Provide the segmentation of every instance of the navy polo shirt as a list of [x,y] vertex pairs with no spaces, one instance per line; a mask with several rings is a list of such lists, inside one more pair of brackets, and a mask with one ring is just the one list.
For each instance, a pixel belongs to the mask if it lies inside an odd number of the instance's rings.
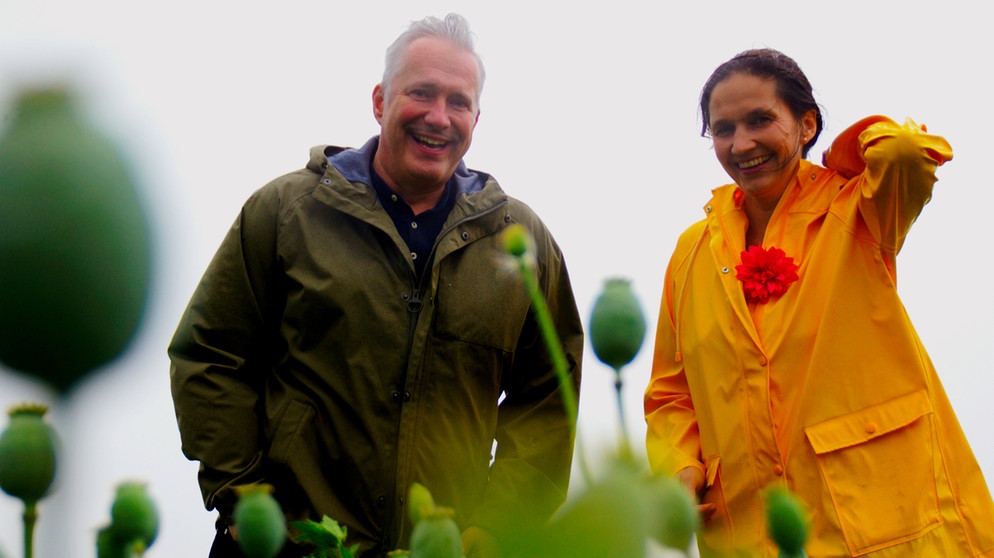
[[408,248],[419,279],[432,255],[432,248],[455,202],[457,190],[452,179],[449,180],[441,197],[435,207],[416,215],[408,204],[374,171],[370,165],[372,184],[380,202],[392,220]]

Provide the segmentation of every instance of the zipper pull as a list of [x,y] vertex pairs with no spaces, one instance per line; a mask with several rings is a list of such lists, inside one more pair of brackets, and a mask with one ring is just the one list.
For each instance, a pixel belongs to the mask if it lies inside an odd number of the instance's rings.
[[414,314],[420,312],[423,307],[423,302],[420,298],[418,289],[415,289],[413,292],[411,297],[407,304],[408,311]]

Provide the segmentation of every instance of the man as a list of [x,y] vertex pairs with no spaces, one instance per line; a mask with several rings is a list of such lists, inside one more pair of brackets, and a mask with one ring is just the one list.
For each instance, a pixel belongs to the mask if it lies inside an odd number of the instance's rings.
[[[195,292],[169,348],[173,396],[185,455],[201,462],[199,480],[207,508],[220,511],[219,532],[213,552],[222,557],[221,546],[234,547],[227,527],[236,498],[233,487],[259,482],[271,484],[289,522],[330,516],[348,528],[347,545],[359,544],[361,557],[375,557],[408,544],[412,526],[405,510],[406,492],[413,481],[426,485],[439,505],[455,508],[467,556],[485,556],[520,522],[533,525],[548,518],[564,500],[569,478],[574,428],[564,408],[556,375],[520,277],[503,261],[501,233],[511,223],[522,223],[535,238],[538,276],[569,362],[571,379],[579,388],[582,329],[561,251],[541,221],[527,206],[505,194],[490,175],[468,169],[462,161],[477,121],[484,71],[465,20],[454,14],[413,23],[388,50],[383,81],[373,90],[373,110],[382,132],[359,149],[316,147],[306,168],[280,177],[256,192],[246,203]],[[300,555],[300,549],[287,549],[284,556]]]

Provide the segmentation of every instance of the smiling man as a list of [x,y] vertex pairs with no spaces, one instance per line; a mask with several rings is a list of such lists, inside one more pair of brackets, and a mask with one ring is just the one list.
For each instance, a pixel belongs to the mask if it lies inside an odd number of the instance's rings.
[[[526,205],[508,196],[491,176],[463,164],[479,114],[484,70],[465,19],[453,14],[414,22],[387,51],[383,81],[372,90],[373,112],[382,132],[357,149],[323,146],[313,148],[307,167],[275,179],[250,196],[192,297],[169,348],[172,390],[185,456],[200,462],[199,482],[207,509],[219,511],[218,534],[210,556],[239,557],[238,526],[230,523],[239,485],[269,483],[289,522],[330,516],[348,529],[347,545],[358,544],[361,558],[379,557],[409,544],[411,529],[404,500],[412,482],[425,484],[439,505],[454,508],[468,558],[495,557],[501,539],[521,524],[532,526],[547,519],[565,499],[573,447],[573,427],[562,401],[558,381],[520,278],[502,263],[501,232],[512,223],[521,223],[534,235],[538,276],[566,354],[572,383],[579,388],[583,333],[563,256],[550,232]],[[306,556],[310,549],[287,542],[281,557]]]

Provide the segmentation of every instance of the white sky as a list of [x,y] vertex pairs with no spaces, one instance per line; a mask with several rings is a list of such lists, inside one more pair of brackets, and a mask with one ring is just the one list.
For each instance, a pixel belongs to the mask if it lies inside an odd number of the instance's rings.
[[[59,401],[39,384],[7,370],[0,370],[0,410],[25,400],[51,403],[51,419],[63,441],[57,491],[41,503],[36,556],[92,556],[95,530],[107,520],[114,485],[125,479],[146,480],[162,512],[161,533],[148,558],[205,555],[213,534],[212,515],[203,510],[195,478],[196,466],[181,455],[169,392],[165,348],[191,292],[246,196],[272,178],[304,165],[310,146],[323,143],[357,146],[377,132],[369,95],[381,75],[383,50],[411,20],[458,10],[472,23],[488,73],[480,120],[466,164],[495,175],[507,192],[532,205],[552,229],[566,254],[581,312],[585,320],[605,278],[630,277],[651,325],[655,320],[665,266],[679,232],[699,218],[710,189],[728,181],[699,131],[698,94],[713,68],[741,50],[769,45],[795,58],[813,83],[828,126],[809,157],[816,161],[838,132],[862,116],[880,112],[900,121],[909,115],[952,142],[956,158],[940,170],[934,198],[915,226],[899,260],[899,288],[989,481],[994,479],[994,410],[989,399],[994,390],[994,295],[987,215],[971,215],[994,204],[988,177],[988,126],[975,123],[986,102],[988,78],[975,65],[994,52],[994,39],[980,4],[963,2],[878,1],[794,2],[656,2],[566,3],[418,1],[348,2],[291,1],[261,4],[183,0],[159,3],[115,1],[1,0],[0,5],[0,107],[19,84],[64,77],[77,86],[98,124],[125,146],[138,165],[157,237],[157,268],[146,322],[127,354]],[[588,459],[613,444],[619,430],[611,373],[587,351],[579,430]],[[648,380],[652,327],[641,355],[625,372],[625,414],[634,445],[642,444],[641,392]],[[10,558],[21,555],[20,503],[4,495],[0,497],[0,546]]]

